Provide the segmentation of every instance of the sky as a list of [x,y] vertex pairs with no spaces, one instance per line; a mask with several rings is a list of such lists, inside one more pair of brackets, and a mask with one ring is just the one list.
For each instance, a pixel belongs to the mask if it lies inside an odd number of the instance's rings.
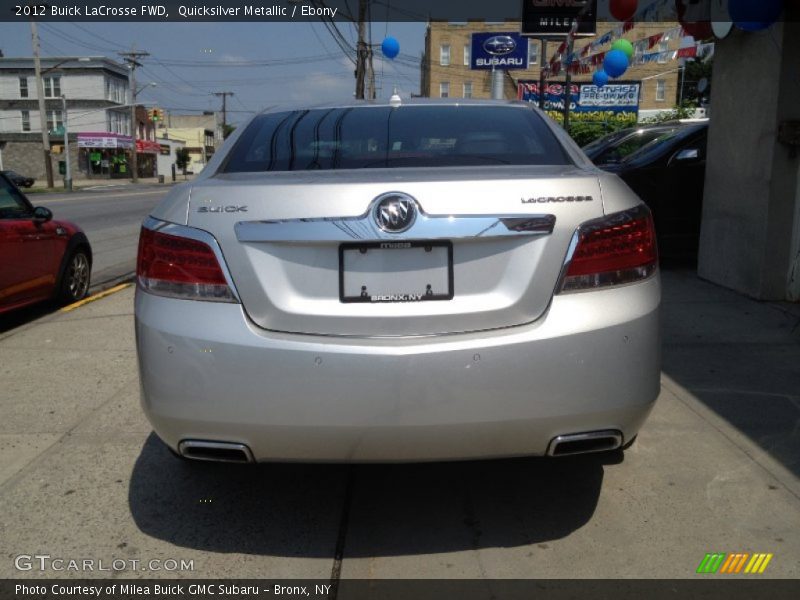
[[[355,51],[345,54],[323,23],[298,22],[280,23],[110,23],[61,22],[38,24],[43,56],[103,56],[118,59],[117,52],[130,51],[132,47],[149,52],[151,56],[141,60],[143,67],[137,70],[137,87],[154,81],[157,86],[144,88],[137,101],[167,109],[175,113],[197,114],[203,110],[220,110],[221,100],[213,92],[232,91],[234,96],[227,99],[228,121],[234,124],[241,123],[261,109],[272,106],[293,106],[346,101],[353,98],[355,88],[354,63]],[[401,53],[395,60],[385,59],[376,47],[374,63],[378,99],[388,99],[395,87],[404,98],[419,91],[419,61],[424,45],[425,23],[393,23],[372,23],[372,42],[378,44],[388,35],[399,40]],[[0,48],[6,57],[31,57],[32,53],[30,25],[0,22]],[[349,23],[337,23],[342,36],[354,47],[356,38],[355,27]],[[240,64],[261,60],[258,66]]]

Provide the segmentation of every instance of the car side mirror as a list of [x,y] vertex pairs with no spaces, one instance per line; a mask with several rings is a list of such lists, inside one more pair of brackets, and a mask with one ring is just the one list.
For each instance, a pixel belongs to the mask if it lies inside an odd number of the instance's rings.
[[699,150],[696,148],[687,148],[683,149],[676,154],[674,158],[675,161],[684,161],[695,160],[699,159]]
[[45,223],[50,221],[53,217],[53,213],[49,209],[45,207],[39,206],[34,209],[33,216],[33,220],[38,223]]

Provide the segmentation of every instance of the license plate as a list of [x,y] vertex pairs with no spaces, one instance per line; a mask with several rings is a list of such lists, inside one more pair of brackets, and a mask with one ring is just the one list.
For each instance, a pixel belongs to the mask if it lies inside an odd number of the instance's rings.
[[346,303],[413,302],[453,299],[453,254],[452,243],[448,241],[403,241],[391,242],[348,243],[339,246],[339,289],[340,301]]

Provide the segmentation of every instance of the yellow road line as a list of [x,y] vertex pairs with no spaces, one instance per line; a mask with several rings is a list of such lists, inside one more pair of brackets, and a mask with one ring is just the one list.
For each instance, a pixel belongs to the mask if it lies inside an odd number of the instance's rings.
[[131,286],[133,284],[129,283],[123,283],[104,291],[85,298],[79,301],[69,305],[61,309],[60,312],[69,312],[91,302],[95,301],[113,294]]

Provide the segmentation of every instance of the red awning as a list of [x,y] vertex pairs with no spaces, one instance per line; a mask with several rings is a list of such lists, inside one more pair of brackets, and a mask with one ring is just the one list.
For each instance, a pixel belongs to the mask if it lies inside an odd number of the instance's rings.
[[136,142],[137,153],[143,153],[158,154],[160,151],[160,144],[154,141],[137,139]]

